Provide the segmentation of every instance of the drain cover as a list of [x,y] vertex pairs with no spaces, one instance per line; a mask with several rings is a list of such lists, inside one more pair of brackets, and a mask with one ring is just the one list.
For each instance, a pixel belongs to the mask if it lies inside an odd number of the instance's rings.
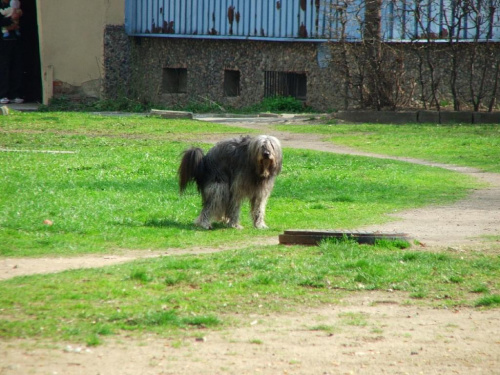
[[279,243],[289,245],[295,244],[302,245],[318,245],[323,240],[329,238],[335,238],[339,239],[346,238],[353,240],[361,244],[373,244],[378,240],[400,240],[411,241],[407,234],[403,233],[377,232],[340,231],[336,230],[286,230],[284,233],[279,235]]

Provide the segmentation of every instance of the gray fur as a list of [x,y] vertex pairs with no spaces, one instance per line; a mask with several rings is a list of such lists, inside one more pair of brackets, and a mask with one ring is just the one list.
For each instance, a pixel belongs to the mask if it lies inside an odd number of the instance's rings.
[[218,142],[205,156],[200,148],[190,148],[184,152],[178,172],[179,176],[180,191],[183,192],[189,183],[196,183],[198,189],[202,196],[202,210],[194,224],[207,229],[211,229],[213,221],[221,221],[231,227],[240,228],[239,219],[241,204],[244,199],[250,199],[252,221],[256,228],[267,228],[264,220],[267,201],[274,186],[274,182],[282,167],[282,152],[281,145],[278,139],[272,136],[262,135],[254,137],[247,136]]

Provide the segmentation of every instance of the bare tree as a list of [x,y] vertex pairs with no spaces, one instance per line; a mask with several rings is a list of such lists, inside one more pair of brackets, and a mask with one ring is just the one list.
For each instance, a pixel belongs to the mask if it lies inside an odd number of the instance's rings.
[[495,66],[494,77],[493,84],[490,101],[488,108],[488,112],[492,112],[494,107],[496,104],[496,98],[498,90],[498,86],[500,75],[500,61],[497,59]]
[[498,6],[499,0],[476,0],[478,1],[468,3],[466,7],[470,20],[470,28],[473,35],[473,43],[471,43],[470,52],[468,56],[469,78],[468,82],[469,90],[469,99],[475,112],[479,111],[485,98],[493,91],[496,97],[496,86],[487,83],[498,81],[497,74],[498,56],[491,47],[492,26],[491,22],[494,11]]
[[[332,29],[332,41],[339,45],[341,53],[334,60],[342,75],[344,109],[355,103],[360,108],[391,109],[406,105],[414,98],[415,88],[419,88],[419,99],[423,108],[433,108],[440,111],[444,102],[451,100],[455,111],[460,111],[466,106],[478,111],[488,102],[490,109],[495,106],[500,78],[500,68],[498,46],[491,43],[496,20],[499,15],[500,0],[323,0],[328,2]],[[397,39],[411,43],[396,43]]]
[[441,110],[441,100],[451,95],[454,111],[460,111],[465,103],[478,112],[487,96],[496,95],[498,86],[496,68],[498,57],[493,48],[489,47],[493,33],[494,20],[500,0],[417,0],[410,6],[404,1],[394,0],[395,7],[394,14],[399,16],[407,37],[413,40],[414,50],[417,55],[421,104],[426,108],[427,104]]
[[[330,20],[333,30],[330,34],[341,50],[340,57],[335,59],[336,65],[343,74],[343,83],[344,108],[348,108],[351,102],[357,103],[360,108],[394,109],[404,101],[407,97],[401,87],[404,74],[404,60],[401,50],[395,50],[383,42],[381,32],[381,18],[382,0],[367,0],[363,2],[352,0],[338,0],[330,3],[329,12]],[[358,32],[353,35],[353,28]]]

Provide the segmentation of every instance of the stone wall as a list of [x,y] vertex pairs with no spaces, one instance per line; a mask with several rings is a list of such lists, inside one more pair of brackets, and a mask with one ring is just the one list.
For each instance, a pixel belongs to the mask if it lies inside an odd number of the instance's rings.
[[[260,103],[264,97],[265,71],[295,72],[307,75],[307,95],[306,104],[320,111],[361,108],[363,104],[360,94],[364,89],[363,68],[353,57],[361,54],[362,44],[349,44],[347,67],[343,55],[343,45],[336,43],[238,41],[210,39],[163,38],[159,37],[137,38],[127,37],[121,27],[107,27],[105,41],[105,93],[109,98],[124,95],[152,103],[181,107],[194,102],[202,103],[212,101],[227,107],[240,108]],[[384,72],[389,77],[397,79],[397,84],[391,88],[397,108],[419,108],[434,109],[431,104],[432,92],[430,88],[432,83],[440,104],[449,104],[451,99],[450,82],[451,47],[436,43],[430,46],[422,44],[402,44],[386,45],[388,53],[384,61]],[[470,92],[471,73],[466,57],[471,55],[471,44],[462,44],[459,56],[459,83],[461,100],[465,103]],[[491,93],[494,82],[494,62],[500,60],[500,45],[488,44],[473,51],[487,56],[488,71],[484,80],[489,87]],[[187,83],[183,93],[168,93],[164,82],[165,68],[185,70]],[[224,73],[225,69],[240,71],[239,96],[224,96]],[[347,91],[346,87],[346,71],[348,67],[351,82]],[[474,78],[471,82],[476,82],[476,88],[480,80]],[[434,69],[431,77],[430,66]]]
[[[227,41],[192,39],[143,38],[132,41],[132,86],[138,90],[143,98],[149,101],[181,106],[191,102],[211,100],[226,106],[243,107],[261,102],[264,95],[264,71],[275,71],[305,73],[307,77],[307,103],[323,109],[329,108],[332,104],[330,98],[335,94],[335,87],[325,78],[333,73],[331,69],[319,67],[316,59],[317,45],[313,43],[286,43],[243,41]],[[187,93],[168,94],[162,86],[163,68],[187,68]],[[228,97],[224,95],[224,69],[240,71],[240,96]]]
[[131,97],[135,91],[130,88],[130,74],[132,65],[131,56],[131,38],[127,36],[123,25],[107,25],[104,32],[104,72],[103,93],[106,98]]

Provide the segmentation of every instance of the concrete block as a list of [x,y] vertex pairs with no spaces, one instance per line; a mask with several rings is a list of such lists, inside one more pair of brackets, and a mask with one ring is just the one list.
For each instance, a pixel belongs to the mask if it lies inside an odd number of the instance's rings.
[[392,124],[408,124],[417,122],[417,113],[415,112],[380,111],[379,111],[374,112],[375,116],[375,123]]
[[473,115],[473,123],[476,124],[500,124],[500,112],[474,112]]
[[150,114],[152,116],[156,116],[169,119],[177,119],[181,118],[192,119],[193,117],[193,113],[191,112],[180,111],[162,110],[151,109]]
[[259,112],[258,117],[267,118],[277,118],[282,116],[280,114],[272,113],[260,113]]
[[417,115],[417,119],[419,123],[425,123],[438,124],[440,123],[439,112],[435,111],[418,111]]
[[390,124],[394,124],[417,123],[417,117],[415,112],[407,112],[385,111],[341,111],[334,114],[333,117],[340,120],[357,123],[373,123]]
[[449,124],[458,123],[469,124],[473,123],[472,112],[451,112],[443,111],[441,112],[440,113],[440,123],[443,124]]

